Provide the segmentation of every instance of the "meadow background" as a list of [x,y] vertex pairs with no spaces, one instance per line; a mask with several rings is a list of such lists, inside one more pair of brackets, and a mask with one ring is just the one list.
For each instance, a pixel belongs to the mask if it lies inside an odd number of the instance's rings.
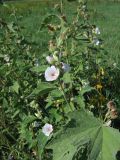
[[[88,8],[90,12],[91,20],[92,23],[97,25],[100,29],[102,37],[104,41],[104,46],[108,52],[109,63],[113,63],[114,61],[116,62],[119,68],[120,56],[120,36],[119,32],[120,24],[120,5],[119,0],[88,0]],[[40,45],[41,55],[44,51],[44,48],[49,38],[47,34],[42,32],[44,31],[40,31],[40,27],[43,16],[52,9],[53,5],[58,1],[56,0],[20,0],[18,0],[7,2],[10,6],[5,8],[5,7],[0,6],[0,17],[2,17],[11,21],[12,17],[9,13],[12,13],[13,8],[15,9],[17,14],[20,15],[20,19],[21,18],[20,22],[24,27],[25,35],[26,33],[31,36],[30,37],[32,41],[38,43],[39,47]],[[72,13],[76,12],[75,11],[76,3],[74,2],[69,3],[69,7],[67,7],[69,2],[65,1],[64,3],[64,7],[68,15],[69,13],[69,18],[71,18]]]

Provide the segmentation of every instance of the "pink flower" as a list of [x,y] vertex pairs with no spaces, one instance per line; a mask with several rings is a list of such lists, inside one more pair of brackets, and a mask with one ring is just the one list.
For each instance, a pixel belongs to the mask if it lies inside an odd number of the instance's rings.
[[49,136],[53,131],[53,126],[50,124],[47,123],[43,126],[42,131],[46,136]]
[[57,79],[59,75],[59,69],[54,66],[50,66],[52,67],[48,67],[45,72],[45,77],[46,81],[53,81]]

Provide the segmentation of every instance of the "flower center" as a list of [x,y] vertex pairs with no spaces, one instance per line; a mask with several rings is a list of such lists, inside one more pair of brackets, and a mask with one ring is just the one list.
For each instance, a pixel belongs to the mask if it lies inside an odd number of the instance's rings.
[[54,77],[55,75],[55,73],[53,73],[50,75]]
[[51,128],[47,128],[47,132],[51,132]]

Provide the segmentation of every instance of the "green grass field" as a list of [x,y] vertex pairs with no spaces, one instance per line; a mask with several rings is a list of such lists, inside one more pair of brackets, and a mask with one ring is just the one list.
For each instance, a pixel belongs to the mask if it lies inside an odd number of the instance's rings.
[[[120,57],[120,36],[119,32],[120,24],[120,4],[119,2],[97,1],[91,1],[88,3],[88,7],[90,11],[91,15],[91,21],[99,27],[101,31],[101,35],[104,41],[105,48],[108,52],[109,61],[113,62],[115,61],[118,65],[120,61],[119,59]],[[0,6],[0,16],[6,19],[6,17],[9,21],[11,20],[13,16],[11,14],[13,10],[16,10],[17,15],[21,15],[20,19],[21,17],[20,23],[24,26],[25,30],[25,33],[29,33],[31,40],[37,42],[41,46],[45,46],[48,40],[48,35],[40,30],[40,25],[43,17],[48,11],[51,12],[51,8],[53,8],[55,2],[58,2],[56,1],[49,0],[43,1],[36,1],[28,0],[30,1],[25,1],[8,2],[8,7],[4,7]],[[65,2],[64,8],[70,18],[73,11],[74,14],[75,8],[75,2],[70,2],[72,3]],[[44,51],[43,47],[40,51]]]
[[106,48],[109,53],[109,58],[110,58],[112,62],[112,58],[113,59],[118,63],[120,62],[119,57],[120,59],[120,36],[119,32],[120,24],[120,3],[109,2],[105,1],[107,2],[95,3],[90,3],[90,8],[94,10],[93,18],[92,19],[94,23],[100,27],[101,32],[105,45]]

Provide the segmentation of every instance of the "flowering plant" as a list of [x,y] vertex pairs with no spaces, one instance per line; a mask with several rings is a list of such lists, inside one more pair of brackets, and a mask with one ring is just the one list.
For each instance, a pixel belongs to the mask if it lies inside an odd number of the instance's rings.
[[[69,160],[80,159],[89,160],[103,159],[116,160],[115,157],[119,151],[119,138],[120,136],[117,130],[111,128],[113,121],[119,118],[119,114],[117,106],[113,100],[109,101],[115,95],[107,92],[111,90],[111,84],[113,79],[111,79],[111,73],[102,60],[103,58],[106,59],[105,54],[106,52],[103,47],[103,42],[100,37],[101,31],[97,26],[91,24],[89,18],[89,13],[87,7],[87,2],[83,0],[78,0],[76,12],[71,18],[64,14],[64,6],[63,1],[55,5],[51,14],[47,15],[43,20],[40,29],[49,34],[49,42],[45,49],[46,51],[39,58],[39,47],[25,37],[21,26],[16,23],[7,23],[2,20],[0,20],[2,43],[0,50],[1,73],[1,104],[0,109],[4,120],[2,124],[3,131],[0,137],[5,137],[5,142],[2,142],[2,150],[6,151],[3,144],[6,144],[9,151],[1,157],[5,157],[20,159],[38,159]],[[114,139],[114,149],[109,143]],[[110,148],[110,152],[106,152],[106,148]],[[6,130],[6,125],[12,126]],[[11,138],[6,138],[4,134],[8,136]],[[14,13],[15,18],[17,18],[16,14]]]

